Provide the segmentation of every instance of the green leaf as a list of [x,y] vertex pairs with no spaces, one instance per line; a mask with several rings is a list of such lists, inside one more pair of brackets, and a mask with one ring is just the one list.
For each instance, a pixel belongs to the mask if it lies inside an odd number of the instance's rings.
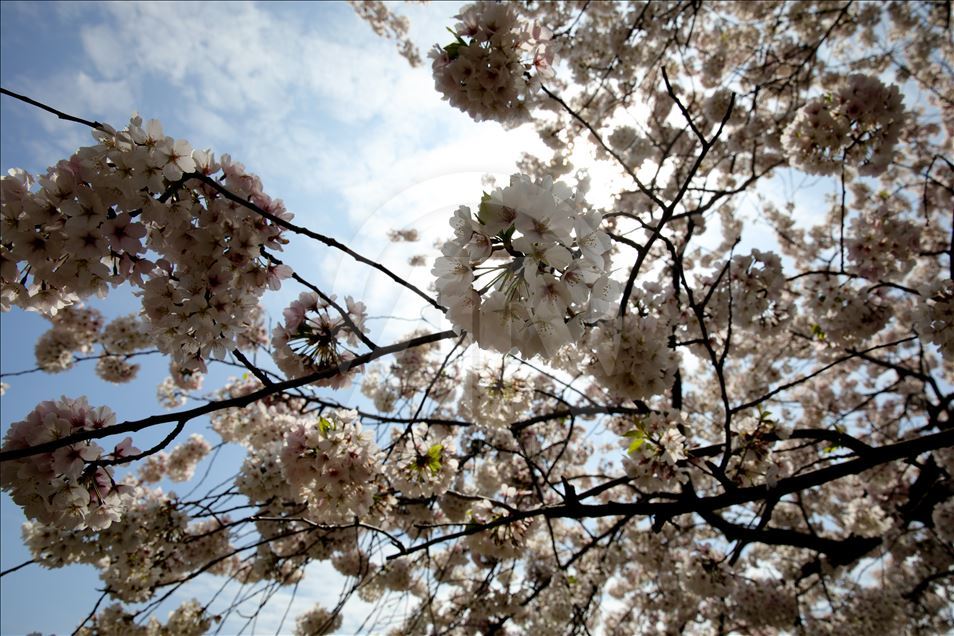
[[632,454],[638,450],[646,441],[644,432],[639,429],[635,429],[624,434],[624,437],[629,438],[632,440],[627,449],[627,453]]
[[330,430],[331,431],[335,429],[334,423],[331,421],[323,417],[320,417],[318,423],[320,432],[323,434],[327,434]]
[[639,438],[641,439],[634,439],[630,444],[627,449],[627,453],[632,454],[638,450],[644,443],[646,439]]
[[577,578],[573,575],[567,575],[567,580],[570,585],[572,585],[576,584],[577,580]]
[[443,47],[443,50],[446,51],[451,60],[453,60],[459,57],[459,48],[468,46],[466,42],[454,31],[447,26],[447,30],[455,37],[455,41]]
[[478,222],[483,225],[486,225],[486,221],[484,220],[486,211],[486,204],[491,200],[491,195],[484,190],[478,208],[477,214],[475,215]]
[[451,60],[456,60],[459,56],[459,49],[462,45],[458,42],[454,42],[442,48],[448,55]]
[[512,225],[505,229],[501,231],[498,235],[503,241],[508,242],[512,239],[513,235],[515,232],[515,225]]
[[825,333],[818,324],[812,324],[812,332],[813,336],[818,338],[819,340],[823,341],[827,338]]
[[439,472],[442,466],[441,461],[444,446],[440,444],[434,444],[427,450],[427,456],[429,460],[427,466],[433,473]]

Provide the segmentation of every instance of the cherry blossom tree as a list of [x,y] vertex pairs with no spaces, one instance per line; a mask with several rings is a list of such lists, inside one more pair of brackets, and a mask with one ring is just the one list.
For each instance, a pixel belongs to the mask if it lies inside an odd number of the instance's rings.
[[[4,94],[91,129],[94,142],[36,176],[14,168],[2,179],[1,308],[40,312],[52,326],[35,344],[38,373],[88,364],[105,382],[124,383],[137,374],[137,355],[164,356],[171,372],[157,390],[168,411],[118,423],[110,407],[52,393],[23,420],[10,423],[0,451],[1,486],[28,517],[23,540],[42,567],[92,564],[103,581],[103,599],[78,626],[80,634],[200,634],[223,619],[204,598],[184,603],[162,623],[156,605],[197,575],[223,576],[248,590],[246,612],[283,588],[299,585],[309,562],[327,561],[348,581],[337,607],[317,607],[296,619],[297,634],[334,633],[347,598],[405,600],[392,633],[822,634],[943,633],[954,628],[954,219],[954,76],[950,2],[478,2],[461,8],[447,39],[429,53],[436,91],[475,120],[534,127],[553,154],[523,157],[516,175],[448,214],[446,238],[432,261],[433,288],[424,290],[338,240],[301,225],[242,163],[167,135],[158,121],[135,117],[118,129],[3,90]],[[387,277],[445,322],[443,331],[423,322],[393,344],[376,343],[363,301],[314,284],[280,260],[289,241],[320,243]],[[199,462],[219,443],[241,447],[246,457],[231,481],[182,499],[154,486],[163,479],[189,483]],[[422,59],[407,38],[407,22],[380,2],[355,8],[414,65]],[[142,310],[109,322],[83,301],[122,286],[136,290]],[[798,193],[775,187],[782,175],[804,175],[833,196],[807,217]],[[259,299],[287,284],[302,290],[268,332]],[[590,171],[610,170],[618,187],[607,208],[589,204]],[[245,374],[222,386],[202,386],[211,365],[232,365]],[[138,449],[137,434],[161,426],[162,443]],[[366,399],[344,404],[335,392],[357,383]],[[416,241],[415,231],[393,231],[391,240]],[[194,422],[205,415],[214,431],[200,434]]]

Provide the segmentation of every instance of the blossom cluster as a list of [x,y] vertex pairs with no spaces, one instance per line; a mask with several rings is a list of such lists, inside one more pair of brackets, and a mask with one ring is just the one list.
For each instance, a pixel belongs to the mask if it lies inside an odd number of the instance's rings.
[[807,172],[815,174],[834,174],[845,163],[859,167],[859,174],[873,176],[883,173],[890,162],[904,123],[904,110],[900,91],[896,85],[887,86],[876,77],[860,74],[854,74],[847,77],[834,92],[811,100],[798,114],[783,136],[783,145],[793,154],[793,163]]
[[[621,398],[633,400],[645,399],[662,393],[671,386],[678,364],[678,356],[669,346],[676,315],[672,301],[658,284],[647,282],[639,289],[635,289],[631,299],[635,309],[621,318],[603,321],[588,333],[584,342],[588,370],[599,383],[613,394]],[[572,359],[563,365],[568,368],[575,365]]]
[[626,454],[624,458],[624,468],[636,487],[645,491],[653,491],[673,487],[675,481],[684,481],[688,476],[684,467],[679,464],[687,459],[687,439],[681,430],[686,426],[680,413],[652,413],[638,420],[635,427],[625,434]]
[[[760,335],[775,333],[791,319],[792,309],[784,294],[786,284],[780,257],[772,252],[753,249],[750,254],[733,256],[728,270],[720,277],[719,285],[706,306],[707,311],[712,318],[710,329],[714,328],[725,329],[731,320],[732,329],[740,329]],[[703,282],[714,286],[720,274],[714,273]],[[731,288],[731,300],[728,294]]]
[[38,367],[49,373],[64,371],[72,367],[74,363],[74,352],[89,353],[94,343],[98,340],[104,321],[102,314],[97,309],[75,305],[64,308],[50,318],[53,327],[39,337],[35,346],[35,355]]
[[185,405],[188,400],[186,393],[176,386],[171,377],[165,377],[157,387],[156,394],[157,401],[166,409],[175,409]]
[[[238,562],[228,531],[230,518],[226,515],[189,523],[186,515],[177,512],[166,502],[164,507],[161,499],[149,498],[141,508],[132,508],[122,527],[122,533],[143,533],[142,537],[124,539],[126,549],[114,552],[108,566],[100,575],[116,596],[128,601],[139,601],[147,599],[156,587],[179,579],[197,563],[209,564],[208,572],[221,575],[232,573]],[[123,545],[112,533],[99,539],[106,544]],[[134,525],[138,519],[151,525]]]
[[[533,519],[524,519],[504,525],[499,525],[491,529],[469,535],[465,540],[469,549],[479,555],[495,560],[511,559],[521,554],[526,547],[527,541],[533,527]],[[503,510],[494,506],[490,501],[482,500],[474,505],[471,512],[473,522],[486,524],[505,514]]]
[[610,278],[607,270],[611,240],[600,228],[601,213],[586,210],[565,184],[546,178],[536,183],[525,175],[513,175],[509,185],[485,195],[475,216],[467,206],[461,206],[450,221],[456,237],[445,243],[433,269],[440,302],[448,308],[447,316],[457,330],[471,332],[480,347],[506,353],[516,348],[526,357],[541,355],[551,358],[560,348],[582,335],[585,322],[597,320],[611,311],[621,287]]
[[200,370],[178,364],[174,359],[170,361],[169,368],[170,375],[163,380],[157,388],[157,399],[165,407],[171,409],[181,407],[187,402],[188,392],[195,391],[201,388],[205,376]]
[[[99,338],[104,354],[97,362],[96,372],[101,378],[109,382],[122,383],[132,380],[138,372],[139,365],[128,362],[129,355],[152,345],[151,333],[146,323],[133,313],[115,319],[105,326]],[[66,310],[59,311],[57,316]]]
[[[218,411],[211,416],[212,427],[224,442],[240,444],[250,449],[263,447],[272,442],[282,442],[285,433],[295,427],[298,419],[293,410],[299,403],[290,399],[267,398],[243,408],[231,408]],[[232,378],[220,389],[214,393],[216,398],[222,400],[242,396],[262,388],[262,383],[251,375],[240,379]]]
[[32,521],[23,526],[24,539],[36,559],[48,567],[58,567],[66,563],[87,563],[97,568],[112,597],[127,602],[139,602],[148,599],[157,587],[177,581],[197,563],[207,564],[207,572],[214,574],[230,574],[238,563],[228,530],[231,521],[227,515],[190,522],[189,516],[178,507],[175,499],[159,490],[147,489],[128,479],[123,485],[127,492],[127,508],[123,517],[105,528],[76,530]]
[[108,382],[117,384],[129,382],[134,379],[139,369],[139,365],[131,363],[124,357],[120,356],[105,355],[99,358],[96,365],[96,372],[99,377]]
[[734,448],[727,467],[727,473],[735,483],[745,486],[754,485],[763,481],[771,486],[778,477],[779,468],[773,455],[772,447],[776,438],[786,437],[787,431],[771,418],[771,414],[763,410],[754,415],[750,414],[745,416],[733,418],[732,430],[735,435]]
[[805,297],[807,310],[814,321],[810,329],[821,339],[837,344],[844,344],[864,341],[880,331],[892,316],[893,309],[889,299],[882,288],[870,293],[864,290],[853,287],[848,282],[842,283],[832,278],[826,277],[820,280],[814,280],[805,286]]
[[121,317],[103,326],[104,318],[99,310],[78,303],[62,308],[55,314],[48,317],[53,326],[36,341],[35,354],[38,368],[51,374],[67,370],[73,367],[76,353],[90,353],[97,342],[102,346],[102,354],[97,357],[96,373],[103,380],[114,383],[123,383],[132,380],[138,372],[139,365],[129,362],[130,355],[152,344],[151,336],[145,324],[134,315]]
[[212,618],[196,600],[190,599],[168,614],[167,622],[163,625],[153,615],[145,625],[136,623],[136,614],[130,614],[119,603],[110,605],[91,619],[91,626],[78,629],[77,636],[110,636],[121,634],[128,636],[200,636],[208,631],[212,625]]
[[187,441],[179,445],[169,453],[160,451],[147,457],[140,467],[140,478],[143,482],[152,483],[157,482],[164,476],[168,476],[173,482],[184,482],[189,480],[193,477],[196,465],[211,451],[211,445],[200,434],[192,434]]
[[[94,131],[97,146],[84,147],[37,178],[16,169],[2,179],[2,239],[0,243],[0,308],[7,310],[14,305],[52,315],[64,307],[93,294],[105,295],[109,287],[128,282],[138,288],[151,335],[159,349],[187,368],[204,369],[206,359],[234,347],[238,336],[249,326],[259,296],[267,287],[276,288],[288,272],[263,260],[261,248],[281,249],[281,227],[221,194],[216,188],[188,176],[194,173],[218,177],[238,201],[248,201],[277,218],[290,219],[282,204],[263,193],[261,181],[225,154],[217,162],[210,151],[193,150],[187,141],[165,136],[157,119],[144,122],[136,115],[122,132],[105,126]],[[124,375],[115,368],[106,368],[107,374]]]
[[99,342],[108,353],[115,354],[128,354],[148,347],[151,343],[148,330],[142,320],[134,314],[130,314],[115,319],[106,325],[100,335]]
[[287,433],[280,455],[282,472],[299,499],[308,503],[307,517],[319,523],[345,523],[366,515],[373,505],[376,488],[374,482],[381,470],[380,452],[368,434],[362,431],[356,412],[339,410],[329,418],[324,417],[302,424]]
[[731,601],[737,617],[751,626],[766,628],[784,629],[794,624],[798,616],[797,596],[791,586],[778,584],[773,581],[755,579],[739,581],[732,587]]
[[462,417],[470,419],[479,426],[494,429],[503,429],[520,417],[529,410],[535,388],[525,372],[505,369],[503,364],[495,366],[485,365],[468,370],[463,380],[463,393],[458,403],[458,411]]
[[891,275],[906,274],[915,264],[914,258],[920,248],[920,230],[916,224],[909,220],[905,219],[886,196],[880,196],[878,204],[856,216],[850,223],[850,238],[846,238],[847,253],[856,271],[863,277],[876,281]]
[[[127,438],[106,455],[98,444],[87,441],[63,446],[52,452],[40,453],[16,460],[5,461],[0,467],[0,485],[23,510],[26,517],[67,529],[106,528],[119,519],[127,502],[126,488],[114,481],[112,469],[101,462],[137,454],[138,450],[132,447],[130,438]],[[12,424],[4,437],[2,449],[8,451],[29,448],[74,434],[106,428],[115,423],[115,414],[107,407],[91,408],[85,398],[73,399],[64,397],[59,400],[42,402],[22,420]]]
[[627,315],[623,318],[605,322],[594,329],[588,339],[593,348],[591,361],[588,369],[602,386],[618,397],[634,400],[645,399],[662,393],[671,386],[674,375],[678,367],[678,356],[667,346],[672,329],[666,321],[650,316]]
[[[345,309],[347,320],[315,292],[302,292],[297,300],[293,301],[284,311],[284,324],[275,328],[272,339],[274,361],[288,378],[295,378],[310,374],[321,369],[333,368],[354,357],[352,353],[342,349],[341,340],[354,347],[359,344],[358,332],[364,333],[366,316],[365,305],[347,296]],[[350,384],[351,373],[343,372],[315,384],[340,388]]]
[[520,23],[515,9],[508,3],[481,1],[465,6],[457,17],[460,21],[453,30],[456,41],[442,48],[436,46],[431,54],[436,89],[455,107],[469,114],[477,121],[491,119],[507,124],[516,125],[528,119],[527,103],[540,77],[551,77],[554,54],[550,31],[538,25]]
[[296,636],[318,636],[336,632],[341,626],[343,618],[340,612],[333,614],[320,605],[316,605],[299,616],[296,622],[295,632]]
[[402,434],[386,470],[393,486],[405,496],[413,498],[439,496],[446,492],[457,472],[458,462],[455,456],[456,450],[452,437],[441,437],[421,422],[410,427],[406,435]]

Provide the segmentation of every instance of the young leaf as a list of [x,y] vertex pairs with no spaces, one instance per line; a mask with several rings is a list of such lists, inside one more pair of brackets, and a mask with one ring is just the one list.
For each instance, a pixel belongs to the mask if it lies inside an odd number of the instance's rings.
[[627,453],[631,454],[638,450],[642,446],[645,441],[645,433],[639,429],[635,429],[624,434],[624,437],[632,439],[627,449]]
[[451,60],[456,60],[459,56],[459,49],[462,45],[458,42],[454,42],[442,48],[448,55]]
[[443,445],[439,444],[434,444],[428,449],[427,456],[429,460],[427,466],[434,473],[440,472],[441,467],[441,460],[443,449]]

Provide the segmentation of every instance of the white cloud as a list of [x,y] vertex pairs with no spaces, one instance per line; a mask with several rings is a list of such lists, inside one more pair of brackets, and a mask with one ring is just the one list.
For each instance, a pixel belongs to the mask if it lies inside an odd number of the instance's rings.
[[191,103],[185,112],[185,117],[196,129],[201,130],[201,137],[193,138],[193,143],[200,148],[210,143],[220,148],[224,147],[230,141],[235,139],[239,133],[239,127],[236,126],[236,122],[232,122],[198,103]]
[[104,113],[112,110],[119,109],[129,112],[134,108],[135,102],[132,89],[129,83],[123,80],[97,80],[84,72],[80,72],[72,78],[72,89],[69,94],[83,105],[78,110],[82,112]]
[[80,36],[83,47],[97,71],[105,77],[110,79],[123,77],[128,71],[127,55],[116,36],[115,30],[109,28],[103,24],[84,26],[80,31]]

